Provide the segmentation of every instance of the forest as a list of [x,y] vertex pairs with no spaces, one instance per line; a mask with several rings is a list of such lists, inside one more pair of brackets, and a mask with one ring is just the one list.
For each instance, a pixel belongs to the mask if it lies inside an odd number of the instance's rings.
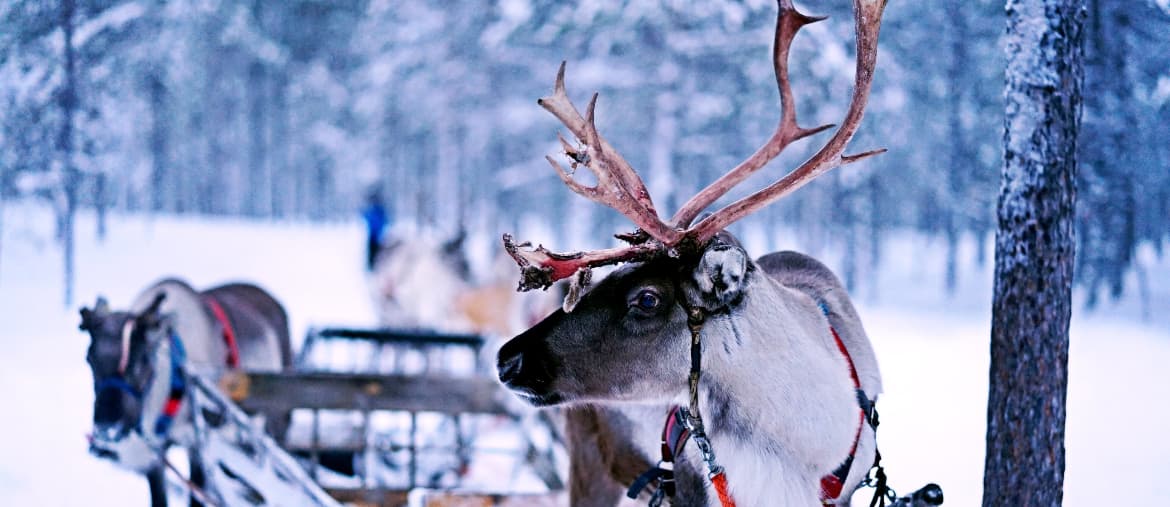
[[[445,3],[398,0],[292,0],[281,2],[210,0],[17,0],[0,5],[0,203],[28,196],[46,199],[57,209],[59,238],[69,248],[74,210],[95,209],[99,221],[109,212],[244,217],[268,220],[330,221],[353,218],[367,193],[380,188],[401,231],[543,231],[526,236],[549,243],[604,247],[609,234],[628,227],[619,215],[570,196],[543,158],[557,152],[557,122],[534,103],[551,89],[558,64],[566,60],[569,94],[580,104],[599,91],[598,126],[645,178],[651,194],[667,213],[761,145],[780,115],[769,59],[774,7],[770,0],[553,2],[545,0],[485,0]],[[785,224],[814,244],[834,244],[847,253],[840,274],[854,288],[881,267],[884,243],[894,231],[912,231],[935,238],[948,259],[944,291],[958,284],[957,251],[964,237],[986,246],[994,230],[994,208],[1003,148],[1003,2],[948,0],[900,3],[887,11],[871,105],[855,144],[859,150],[886,147],[888,154],[836,171],[745,223]],[[1131,270],[1144,277],[1134,254],[1146,244],[1161,256],[1170,232],[1170,3],[1165,0],[1089,1],[1085,27],[1085,94],[1078,178],[1076,279],[1092,307],[1100,298],[1122,296]],[[838,122],[847,102],[852,72],[851,25],[847,2],[825,2],[804,10],[831,18],[808,28],[793,47],[792,74],[802,125]],[[772,166],[728,196],[733,200],[782,174],[809,154],[817,140],[796,144]]]

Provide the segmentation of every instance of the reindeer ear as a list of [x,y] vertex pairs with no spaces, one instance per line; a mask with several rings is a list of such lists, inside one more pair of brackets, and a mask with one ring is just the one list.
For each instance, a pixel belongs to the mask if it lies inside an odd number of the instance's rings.
[[166,293],[161,291],[157,294],[156,294],[151,303],[143,313],[146,314],[157,314],[163,301],[164,301],[166,297]]
[[109,312],[109,306],[107,301],[103,296],[98,296],[92,313],[93,315],[97,316],[105,314]]
[[700,306],[710,312],[722,311],[741,302],[751,274],[754,269],[745,251],[738,245],[716,241],[706,249],[692,274],[695,292],[691,297],[691,303]]
[[80,331],[89,331],[92,326],[94,320],[108,313],[109,309],[109,305],[104,297],[98,296],[93,309],[82,307],[79,312],[82,320],[79,326]]
[[80,310],[81,322],[79,325],[79,330],[84,331],[88,331],[90,326],[91,320],[93,317],[93,311],[83,306]]
[[149,326],[154,326],[162,322],[162,317],[160,313],[160,307],[166,296],[165,292],[158,292],[146,309],[143,310],[136,318],[136,319]]

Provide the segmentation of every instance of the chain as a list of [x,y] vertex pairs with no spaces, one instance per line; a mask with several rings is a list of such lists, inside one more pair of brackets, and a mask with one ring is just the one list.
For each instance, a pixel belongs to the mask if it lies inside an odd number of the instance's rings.
[[660,489],[655,490],[651,497],[649,501],[649,507],[660,507],[663,503],[665,492],[663,489],[659,488]]
[[689,377],[689,391],[690,395],[688,415],[699,421],[699,425],[701,429],[701,420],[698,397],[701,366],[701,329],[705,320],[705,316],[701,308],[689,307],[687,311],[688,315],[688,325],[691,335],[691,367]]
[[705,314],[701,308],[693,307],[687,307],[688,325],[691,335],[691,366],[689,378],[689,408],[682,409],[684,423],[691,434],[691,438],[699,448],[708,468],[709,476],[713,477],[723,472],[722,467],[717,464],[713,448],[706,434],[699,407],[699,384],[701,368],[701,330],[705,320]]
[[896,502],[897,495],[894,489],[888,486],[887,479],[884,468],[880,463],[880,453],[878,459],[868,472],[866,477],[860,484],[861,487],[871,487],[875,489],[874,496],[870,503],[870,507],[880,506],[885,507],[887,500],[891,502]]

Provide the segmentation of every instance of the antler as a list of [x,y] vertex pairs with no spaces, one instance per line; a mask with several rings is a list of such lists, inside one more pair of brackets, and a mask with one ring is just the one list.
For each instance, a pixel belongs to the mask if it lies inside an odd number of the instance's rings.
[[566,185],[575,192],[589,199],[615,209],[652,237],[664,243],[676,242],[681,233],[665,223],[659,218],[643,182],[630,165],[597,132],[595,122],[596,92],[591,99],[583,119],[567,95],[564,83],[565,62],[562,62],[557,75],[553,94],[538,100],[539,104],[555,116],[573,133],[584,147],[578,148],[573,146],[560,135],[558,137],[566,154],[571,159],[570,166],[574,170],[580,165],[585,165],[599,181],[595,187],[584,186],[577,182],[550,157],[545,157]]
[[[723,208],[703,220],[688,230],[700,243],[704,243],[730,224],[789,194],[831,169],[886,152],[884,148],[865,152],[855,155],[844,155],[844,150],[859,126],[870,92],[877,54],[877,43],[881,17],[886,0],[854,0],[854,8],[857,57],[854,88],[844,121],[824,147],[803,164],[769,186]],[[781,18],[785,15],[785,7],[797,16],[790,0],[780,0]],[[779,76],[781,67],[777,66]]]
[[[644,260],[658,255],[664,252],[663,244],[656,241],[649,241],[624,247],[584,252],[576,252],[564,254],[552,252],[541,246],[531,250],[531,243],[516,244],[510,234],[504,234],[503,238],[505,249],[521,268],[521,278],[518,289],[523,291],[539,288],[546,288],[554,282],[571,276],[581,270],[635,260]],[[525,246],[530,249],[522,250]]]
[[564,84],[564,62],[559,69],[553,95],[537,102],[560,120],[584,146],[574,148],[561,136],[561,142],[572,168],[584,163],[598,179],[598,186],[588,187],[577,182],[550,157],[549,161],[566,185],[575,192],[614,209],[631,219],[641,231],[617,237],[628,242],[629,246],[604,250],[558,254],[541,247],[534,249],[527,243],[516,245],[509,234],[504,236],[505,248],[522,268],[521,290],[548,286],[581,270],[633,260],[646,260],[663,254],[676,255],[700,248],[725,227],[803,186],[828,170],[884,152],[880,149],[854,155],[844,155],[844,150],[859,126],[870,91],[876,58],[878,32],[885,0],[854,0],[857,61],[854,89],[845,119],[824,147],[797,168],[767,187],[727,206],[693,225],[691,221],[703,210],[774,158],[791,143],[833,127],[828,125],[805,129],[798,125],[788,73],[788,57],[791,44],[800,28],[823,19],[798,13],[791,0],[778,0],[779,7],[773,53],[773,63],[781,101],[781,118],[772,136],[752,155],[690,199],[667,224],[660,220],[642,181],[625,160],[597,133],[594,117],[597,94],[591,99],[585,119],[581,117],[566,95]]
[[791,43],[801,27],[826,19],[826,17],[811,17],[798,12],[790,0],[780,0],[773,50],[773,64],[781,101],[781,118],[771,138],[747,159],[702,190],[681,207],[672,219],[673,224],[684,227],[689,226],[691,221],[709,205],[775,158],[792,142],[828,129],[834,125],[829,124],[810,129],[801,128],[797,123],[795,101],[790,84],[787,64]]

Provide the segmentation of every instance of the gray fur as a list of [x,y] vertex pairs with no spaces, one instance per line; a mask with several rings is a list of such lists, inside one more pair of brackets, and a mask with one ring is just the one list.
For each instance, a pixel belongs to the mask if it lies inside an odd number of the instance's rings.
[[255,285],[240,283],[227,283],[199,293],[183,280],[167,278],[153,284],[137,296],[131,307],[132,312],[142,311],[159,292],[166,294],[161,311],[172,316],[173,324],[184,342],[190,364],[200,370],[220,371],[224,369],[224,360],[228,352],[223,337],[223,329],[204,298],[210,296],[219,302],[235,332],[242,368],[248,371],[279,371],[291,365],[292,357],[287,315],[280,304],[268,293]]
[[[620,414],[632,410],[629,402],[655,405],[686,404],[689,338],[682,302],[705,309],[708,315],[702,334],[704,367],[699,400],[715,450],[727,472],[733,495],[740,505],[816,505],[820,479],[843,461],[858,429],[856,401],[847,363],[832,337],[830,326],[838,333],[856,365],[865,394],[874,400],[882,387],[875,357],[857,315],[837,278],[817,260],[791,252],[771,254],[754,263],[734,240],[721,238],[695,259],[662,259],[620,267],[584,295],[573,315],[559,312],[504,345],[500,351],[500,380],[535,405],[597,403]],[[588,443],[634,438],[644,440],[661,430],[662,417],[616,418],[621,424],[578,426],[585,434],[573,438]],[[867,471],[876,450],[871,429],[865,427],[841,504]],[[650,441],[608,445],[648,459],[645,449],[657,446],[656,435]],[[701,464],[693,448],[685,460]],[[643,303],[661,300],[661,305],[646,310]]]
[[882,391],[881,375],[877,367],[876,354],[862,326],[861,321],[842,283],[830,269],[818,260],[804,254],[792,251],[780,251],[762,256],[755,262],[770,276],[785,286],[804,292],[818,302],[823,302],[829,310],[828,319],[841,338],[854,361],[864,391],[874,401]]
[[[82,308],[82,328],[92,336],[87,357],[96,381],[119,376],[142,393],[141,400],[121,390],[104,389],[95,396],[95,429],[90,451],[112,459],[121,466],[147,475],[151,479],[152,495],[156,501],[161,495],[155,488],[161,465],[157,458],[159,449],[173,444],[190,448],[194,445],[189,402],[182,402],[164,442],[154,434],[153,425],[167,400],[172,372],[170,336],[173,332],[181,341],[186,357],[184,367],[187,371],[216,378],[227,371],[228,350],[222,325],[206,302],[209,297],[218,302],[234,332],[239,351],[240,367],[247,371],[279,371],[292,365],[287,314],[271,295],[254,285],[238,283],[224,285],[199,293],[184,281],[171,278],[154,283],[139,294],[128,311],[111,311],[101,297],[94,309]],[[287,417],[269,422],[269,431],[279,439],[287,426]],[[192,479],[199,476],[201,464],[192,462]],[[118,367],[125,355],[127,366],[125,373],[119,373]],[[142,432],[132,430],[140,423]],[[119,412],[113,421],[111,411]]]

